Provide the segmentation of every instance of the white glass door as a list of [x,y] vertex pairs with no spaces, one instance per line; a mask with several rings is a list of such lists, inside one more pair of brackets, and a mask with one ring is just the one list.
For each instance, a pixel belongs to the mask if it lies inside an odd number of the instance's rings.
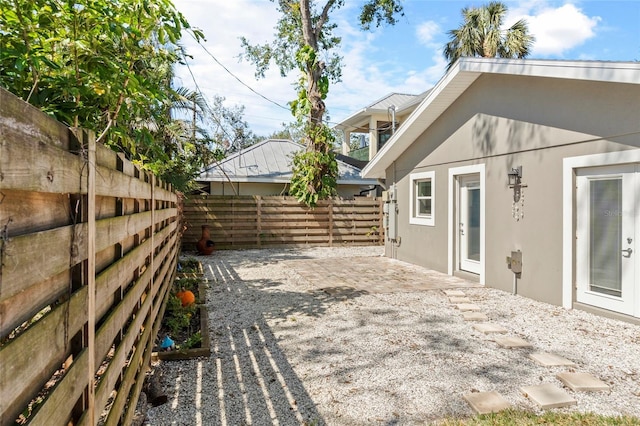
[[481,246],[480,236],[481,228],[481,193],[479,175],[471,175],[459,177],[459,269],[477,274],[480,274],[481,258],[480,260]]
[[636,260],[639,254],[636,249],[640,230],[638,223],[640,197],[639,170],[638,165],[624,165],[578,170],[577,175],[577,222],[576,259],[577,301],[628,315],[640,316],[639,286],[640,266]]

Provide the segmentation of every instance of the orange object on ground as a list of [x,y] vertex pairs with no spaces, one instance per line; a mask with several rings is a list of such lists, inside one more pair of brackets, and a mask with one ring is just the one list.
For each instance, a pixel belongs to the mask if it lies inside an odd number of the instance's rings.
[[196,302],[195,301],[195,295],[189,290],[185,290],[184,287],[181,291],[176,294],[176,295],[181,301],[183,307],[185,307],[191,305]]

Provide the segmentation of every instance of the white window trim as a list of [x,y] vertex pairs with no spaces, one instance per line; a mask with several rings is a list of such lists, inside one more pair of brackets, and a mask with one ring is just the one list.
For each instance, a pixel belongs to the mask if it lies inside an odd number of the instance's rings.
[[[427,226],[435,226],[435,208],[436,202],[435,179],[435,171],[430,171],[428,172],[412,173],[410,176],[410,195],[409,200],[410,204],[409,211],[409,223],[412,224]],[[424,217],[416,216],[415,183],[416,181],[430,179],[431,181],[431,217]]]

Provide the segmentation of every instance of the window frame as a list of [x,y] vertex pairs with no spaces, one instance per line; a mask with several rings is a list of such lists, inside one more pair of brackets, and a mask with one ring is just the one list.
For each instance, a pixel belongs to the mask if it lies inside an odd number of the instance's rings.
[[[435,226],[435,208],[436,204],[435,185],[435,171],[429,171],[410,174],[410,194],[409,223],[412,224],[427,226]],[[419,199],[425,199],[425,197],[418,198],[417,186],[418,182],[425,181],[430,181],[431,183],[431,193],[430,197],[431,201],[431,213],[429,216],[419,215],[418,212]]]

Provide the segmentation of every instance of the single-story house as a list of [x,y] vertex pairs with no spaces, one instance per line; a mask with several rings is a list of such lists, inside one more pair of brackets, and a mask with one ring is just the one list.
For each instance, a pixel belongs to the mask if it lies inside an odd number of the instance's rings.
[[[405,120],[415,109],[428,93],[428,90],[418,95],[399,93],[390,93],[349,116],[336,125],[334,129],[343,132],[342,154],[365,161],[369,161],[388,140],[395,129],[400,127]],[[362,138],[363,142],[357,150],[351,150],[350,143],[352,134],[359,134]],[[364,143],[367,138],[368,142]]]
[[[292,158],[298,152],[304,150],[304,146],[290,140],[274,139],[268,139],[232,154],[204,169],[196,181],[200,186],[201,191],[214,195],[288,195],[289,186],[292,176]],[[339,178],[337,182],[338,195],[343,198],[352,198],[356,196],[362,196],[375,195],[375,190],[378,184],[377,179],[366,179],[361,177],[361,169],[338,158],[338,166]]]
[[462,58],[452,67],[362,171],[365,178],[386,179],[387,256],[475,280],[482,284],[568,308],[578,308],[640,324],[640,62],[563,61]]

